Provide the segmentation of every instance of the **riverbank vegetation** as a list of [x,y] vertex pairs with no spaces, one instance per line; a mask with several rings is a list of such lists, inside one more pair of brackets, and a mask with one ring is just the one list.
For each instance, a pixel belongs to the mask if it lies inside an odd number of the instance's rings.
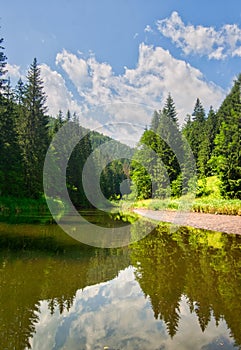
[[174,100],[170,93],[162,110],[154,112],[150,126],[144,132],[137,147],[131,170],[132,187],[135,192],[136,198],[134,206],[142,206],[154,209],[177,209],[181,201],[190,200],[188,194],[193,193],[196,197],[190,208],[194,211],[226,214],[241,215],[241,132],[241,101],[240,97],[241,85],[241,75],[239,75],[232,88],[217,111],[211,107],[207,115],[199,98],[197,98],[192,114],[188,115],[182,127],[179,126]]
[[[200,197],[193,198],[190,205],[189,210],[195,212],[216,214],[235,215],[241,215],[241,203],[239,199],[230,199],[222,198],[220,191],[220,181],[217,176],[212,176],[205,179],[205,193]],[[126,198],[122,200],[122,207],[126,209],[124,210],[138,208],[143,208],[153,210],[179,210],[185,202],[190,200],[190,197],[180,196],[182,197],[173,197],[160,199],[156,198],[145,199],[133,201],[126,199]],[[203,179],[198,181],[201,189],[203,185]]]

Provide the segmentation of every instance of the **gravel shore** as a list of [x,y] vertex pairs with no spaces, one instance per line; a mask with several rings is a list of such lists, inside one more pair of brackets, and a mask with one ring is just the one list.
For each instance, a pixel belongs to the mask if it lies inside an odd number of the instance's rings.
[[214,231],[236,234],[241,234],[241,216],[223,215],[208,214],[204,213],[190,212],[186,212],[172,211],[168,210],[162,211],[157,210],[157,211],[146,209],[134,209],[134,212],[142,216],[159,221],[163,222],[167,222],[177,224],[183,226],[187,226]]

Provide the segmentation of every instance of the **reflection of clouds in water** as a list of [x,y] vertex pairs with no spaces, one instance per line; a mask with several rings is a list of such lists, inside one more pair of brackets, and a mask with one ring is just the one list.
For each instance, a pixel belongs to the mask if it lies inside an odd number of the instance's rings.
[[212,344],[220,344],[226,340],[225,349],[233,349],[232,345],[228,342],[229,332],[224,321],[217,327],[213,318],[203,334],[201,330],[195,313],[190,314],[187,301],[183,296],[180,306],[181,318],[177,334],[172,340],[168,335],[163,321],[154,319],[149,299],[144,297],[143,293],[134,277],[133,268],[130,267],[119,273],[118,277],[108,282],[88,287],[77,291],[74,303],[69,312],[65,310],[62,314],[57,311],[51,316],[45,301],[41,302],[41,312],[39,322],[36,326],[36,333],[31,341],[33,350],[51,349],[55,350],[59,349],[84,350],[102,349],[107,345],[116,349],[124,349],[128,350],[135,349],[166,349],[170,350],[205,349],[212,349]]

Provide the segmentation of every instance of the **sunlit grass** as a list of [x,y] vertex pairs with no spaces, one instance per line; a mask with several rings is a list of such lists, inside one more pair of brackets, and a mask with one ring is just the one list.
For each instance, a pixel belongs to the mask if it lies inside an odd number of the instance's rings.
[[[196,212],[218,214],[237,215],[241,215],[241,201],[239,200],[214,199],[209,198],[196,198],[190,205],[189,210]],[[160,199],[150,199],[146,200],[138,201],[133,204],[133,208],[144,208],[154,210],[178,210],[182,206],[185,199],[181,198],[179,199],[162,200]]]
[[144,208],[154,210],[176,210],[185,208],[191,211],[196,212],[218,214],[237,215],[241,215],[241,200],[235,199],[225,199],[221,197],[219,185],[220,185],[220,181],[215,175],[204,180],[199,180],[198,185],[199,189],[202,193],[202,196],[196,198],[192,198],[185,196],[178,198],[158,199],[154,198],[154,199],[139,200],[133,203],[129,204],[129,207],[136,208]]

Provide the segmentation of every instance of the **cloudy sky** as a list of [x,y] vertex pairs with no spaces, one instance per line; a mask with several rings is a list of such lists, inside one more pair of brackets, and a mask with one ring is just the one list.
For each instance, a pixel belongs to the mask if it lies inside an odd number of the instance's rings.
[[[5,51],[8,58],[8,70],[13,84],[19,76],[24,76],[35,56],[40,64],[48,100],[49,115],[56,115],[60,109],[65,113],[68,109],[78,114],[84,126],[91,128],[99,128],[107,122],[117,123],[126,122],[138,124],[141,128],[150,124],[150,119],[154,109],[161,109],[168,93],[173,95],[181,124],[186,115],[192,113],[196,98],[200,98],[207,112],[211,104],[216,110],[232,85],[233,80],[241,71],[241,0],[221,1],[217,0],[197,2],[186,0],[179,1],[141,0],[56,0],[36,2],[29,0],[8,0],[1,5],[1,35],[4,39]],[[117,130],[111,134],[119,134]]]

